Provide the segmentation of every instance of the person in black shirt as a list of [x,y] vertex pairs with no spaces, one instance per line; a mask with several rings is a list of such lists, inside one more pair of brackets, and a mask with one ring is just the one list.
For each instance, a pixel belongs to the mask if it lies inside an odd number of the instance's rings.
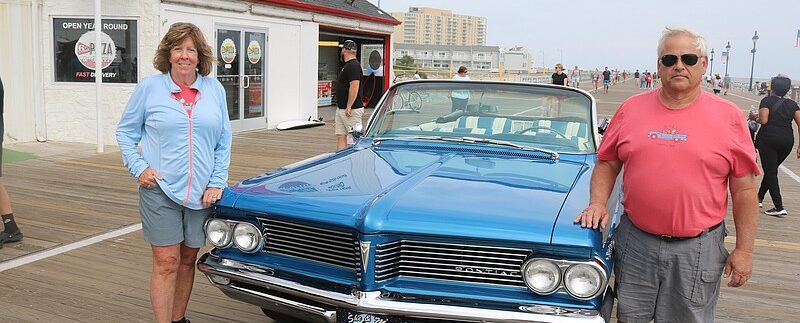
[[605,67],[605,70],[602,72],[603,80],[604,93],[608,93],[611,81],[611,73],[608,69],[608,67]]
[[[0,234],[0,248],[2,248],[5,243],[12,242],[16,242],[21,240],[23,236],[14,219],[10,198],[2,182],[0,182],[0,216],[4,225],[4,230]],[[4,94],[2,79],[0,79],[0,159],[2,159],[2,144],[4,136],[3,104]],[[2,173],[1,162],[0,165],[0,177],[2,177]]]
[[563,68],[564,69],[562,64],[557,64],[555,67],[556,72],[552,74],[552,84],[568,86],[567,80],[567,74],[563,72]]
[[342,47],[341,57],[344,62],[343,67],[338,75],[336,87],[336,103],[338,108],[335,117],[335,134],[337,138],[337,150],[347,147],[347,136],[355,124],[362,123],[362,118],[364,111],[360,86],[362,74],[361,66],[356,57],[358,45],[353,40],[347,40],[339,46]]
[[[780,75],[771,79],[771,95],[762,99],[759,105],[759,115],[758,122],[763,125],[758,132],[755,142],[761,160],[764,176],[758,194],[759,206],[763,206],[762,201],[768,191],[775,207],[766,211],[765,214],[782,218],[789,214],[783,207],[777,173],[778,168],[791,152],[794,144],[791,121],[794,120],[800,127],[800,109],[795,101],[784,97],[791,86],[791,79]],[[797,157],[800,158],[800,148],[798,146]]]

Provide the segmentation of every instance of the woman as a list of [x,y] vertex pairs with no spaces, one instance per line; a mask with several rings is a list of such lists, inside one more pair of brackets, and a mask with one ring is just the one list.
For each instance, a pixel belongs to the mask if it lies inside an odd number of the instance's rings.
[[[470,94],[468,89],[462,90],[452,90],[451,95],[452,106],[451,111],[455,111],[460,110],[465,111],[469,100]],[[457,74],[452,77],[453,80],[470,80],[470,77],[467,75],[468,71],[465,66],[460,66],[458,70],[457,69]]]
[[567,76],[563,71],[563,65],[558,63],[555,67],[555,73],[552,74],[552,84],[568,86],[567,80]]
[[718,75],[716,75],[713,82],[713,91],[715,95],[719,95],[722,89],[722,81],[720,76]]
[[592,81],[594,90],[596,91],[598,90],[600,74],[599,69],[596,69],[594,73],[592,75]]
[[[190,322],[184,317],[193,283],[196,258],[199,250],[205,243],[203,227],[212,210],[210,206],[220,198],[227,181],[230,158],[231,134],[224,89],[215,78],[207,77],[211,71],[214,60],[212,51],[199,28],[189,23],[177,23],[172,25],[158,46],[154,60],[154,67],[163,73],[143,79],[137,86],[124,111],[117,130],[117,139],[125,165],[133,176],[138,179],[141,217],[145,241],[151,245],[153,262],[150,285],[151,304],[157,322]],[[141,155],[137,150],[138,143],[142,144]]]
[[[768,191],[775,206],[764,213],[781,218],[789,214],[783,207],[777,174],[778,168],[790,153],[794,144],[791,121],[794,120],[800,127],[800,109],[795,101],[784,97],[791,87],[791,80],[787,77],[780,75],[771,79],[771,94],[760,101],[758,122],[762,125],[756,137],[755,144],[760,157],[764,174],[758,194],[759,206],[762,206],[762,201]],[[800,158],[800,148],[798,146],[797,157]]]

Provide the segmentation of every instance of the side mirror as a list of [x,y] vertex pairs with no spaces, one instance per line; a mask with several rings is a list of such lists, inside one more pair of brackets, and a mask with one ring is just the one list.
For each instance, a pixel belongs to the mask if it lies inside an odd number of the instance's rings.
[[602,135],[606,130],[609,124],[610,124],[610,120],[608,119],[602,119],[599,124],[598,127],[598,133]]
[[363,136],[363,126],[360,122],[355,124],[354,125],[352,129],[352,135],[354,140],[357,140]]

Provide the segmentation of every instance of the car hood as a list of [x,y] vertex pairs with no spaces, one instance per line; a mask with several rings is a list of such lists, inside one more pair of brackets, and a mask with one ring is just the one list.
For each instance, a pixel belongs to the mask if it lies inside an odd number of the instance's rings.
[[259,214],[267,214],[289,220],[314,222],[339,227],[351,227],[365,234],[381,234],[385,233],[474,238],[541,243],[549,243],[560,212],[576,179],[587,174],[586,155],[563,155],[557,160],[546,159],[542,153],[537,159],[517,154],[456,149],[440,150],[423,150],[381,145],[344,150],[334,155],[295,168],[253,178],[231,187],[222,205]]

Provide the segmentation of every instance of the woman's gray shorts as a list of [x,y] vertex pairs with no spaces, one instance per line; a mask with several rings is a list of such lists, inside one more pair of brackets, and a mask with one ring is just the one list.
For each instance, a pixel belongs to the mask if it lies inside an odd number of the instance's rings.
[[678,240],[665,239],[645,232],[634,226],[624,214],[613,239],[615,248],[613,257],[618,308],[617,316],[620,321],[631,323],[655,321],[660,322],[713,322],[715,309],[720,289],[720,279],[728,254],[724,246],[725,228],[724,224],[693,238]]
[[147,188],[139,187],[140,199],[140,211],[145,241],[154,246],[168,246],[177,244],[182,242],[185,246],[193,248],[202,248],[205,244],[204,223],[212,212],[212,208],[197,210],[188,208],[169,199],[158,185],[154,188]]

